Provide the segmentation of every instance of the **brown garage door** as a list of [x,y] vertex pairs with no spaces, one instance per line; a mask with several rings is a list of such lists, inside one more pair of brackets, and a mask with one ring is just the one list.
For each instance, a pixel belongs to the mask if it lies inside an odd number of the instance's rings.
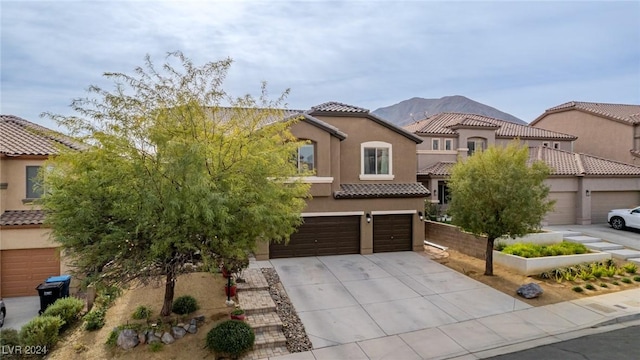
[[373,238],[373,253],[400,251],[412,251],[412,226],[413,214],[406,215],[375,215],[373,218],[373,229],[374,233]]
[[640,205],[640,191],[610,191],[606,192],[591,192],[591,224],[606,223],[608,212],[612,209],[629,208],[633,208]]
[[304,222],[291,237],[288,245],[280,244],[271,244],[269,250],[270,258],[281,258],[349,254],[356,254],[360,253],[360,216],[338,216],[336,217],[308,217],[304,219]]
[[4,250],[0,252],[1,288],[2,297],[31,296],[39,295],[35,289],[39,284],[45,281],[48,277],[60,275],[60,263],[57,249],[53,248],[42,248],[40,249],[32,249]]

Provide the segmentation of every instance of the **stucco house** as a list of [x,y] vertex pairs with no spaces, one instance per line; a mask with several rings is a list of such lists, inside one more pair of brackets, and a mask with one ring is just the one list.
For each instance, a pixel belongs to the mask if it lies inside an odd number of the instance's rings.
[[573,151],[590,154],[604,158],[627,163],[640,164],[640,105],[616,104],[571,101],[548,109],[531,123],[532,127],[567,133],[577,136],[574,145]]
[[459,158],[464,158],[490,145],[504,145],[517,138],[530,148],[530,160],[543,160],[553,169],[551,175],[546,181],[550,188],[550,199],[556,200],[555,209],[546,216],[544,223],[549,225],[605,223],[607,213],[611,208],[630,206],[640,202],[640,167],[573,151],[573,143],[577,138],[572,135],[508,122],[479,115],[452,113],[442,113],[406,126],[405,130],[412,132],[425,140],[417,146],[418,164],[417,179],[431,190],[430,201],[446,208],[449,196],[446,185],[451,167]]
[[36,176],[42,167],[45,160],[57,152],[57,146],[63,146],[80,151],[80,145],[63,136],[43,127],[13,115],[0,115],[0,296],[7,297],[37,295],[36,286],[51,276],[59,275],[68,271],[65,263],[61,260],[57,246],[49,237],[48,230],[43,226],[44,212],[38,208],[37,201],[43,191],[37,184]]
[[288,244],[261,244],[255,255],[257,259],[346,254],[366,254],[391,251],[417,251],[422,249],[424,238],[423,208],[425,198],[430,192],[421,184],[416,181],[416,145],[422,142],[421,138],[371,114],[367,109],[335,102],[328,102],[304,111],[294,112],[293,116],[301,116],[302,120],[292,126],[291,131],[296,137],[311,142],[299,149],[298,160],[299,166],[315,170],[315,175],[304,179],[311,184],[311,199],[307,199],[307,205],[302,215],[304,222],[292,236]]

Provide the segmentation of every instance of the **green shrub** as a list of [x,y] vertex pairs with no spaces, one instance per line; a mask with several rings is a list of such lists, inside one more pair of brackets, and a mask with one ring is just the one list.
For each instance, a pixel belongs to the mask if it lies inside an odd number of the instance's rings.
[[627,284],[632,283],[631,279],[627,278],[622,278],[621,280],[622,282]]
[[86,330],[91,331],[97,330],[102,328],[105,324],[105,320],[106,310],[105,308],[95,308],[84,316],[83,319],[85,322],[84,326]]
[[625,272],[629,274],[634,274],[637,272],[638,268],[638,267],[636,264],[632,263],[627,263],[623,265],[622,270],[623,268]]
[[548,256],[567,255],[588,253],[588,250],[585,245],[577,243],[565,242],[548,245],[542,245],[530,243],[518,243],[507,246],[502,250],[503,253],[510,254],[527,258],[531,258]]
[[591,290],[596,290],[595,287],[591,284],[586,284],[585,287],[586,289]]
[[619,284],[619,282],[617,281],[613,281],[612,284],[618,286]]
[[183,315],[192,313],[199,309],[199,307],[195,298],[189,295],[185,295],[177,298],[174,302],[172,306],[172,311],[177,314]]
[[162,350],[163,350],[163,345],[165,345],[161,342],[154,342],[150,344],[149,343],[149,347],[152,352],[158,352]]
[[2,329],[0,332],[0,350],[2,350],[0,353],[0,359],[5,360],[9,360],[20,359],[21,355],[8,353],[12,349],[16,347],[21,345],[19,333],[16,329]]
[[96,289],[96,297],[95,304],[106,308],[110,306],[117,298],[122,293],[122,289],[116,286],[101,286]]
[[508,245],[504,242],[500,241],[496,241],[494,244],[494,249],[497,251],[502,252],[507,246]]
[[69,297],[65,298],[61,298],[57,300],[44,311],[43,315],[48,316],[58,316],[65,322],[65,326],[69,326],[77,320],[80,313],[84,307],[84,301],[80,299],[73,297]]
[[142,305],[141,305],[136,308],[136,309],[132,315],[132,318],[138,320],[145,319],[149,319],[151,316],[152,312],[150,308],[146,306]]
[[583,288],[579,286],[576,286],[571,289],[575,292],[579,292],[577,293],[583,292]]
[[232,320],[228,320],[221,323],[209,331],[206,338],[206,344],[209,349],[215,351],[216,355],[221,354],[227,354],[233,357],[237,357],[252,348],[255,341],[255,335],[252,328],[246,323],[242,321]]
[[65,322],[58,316],[43,315],[34,318],[22,327],[20,333],[21,342],[23,346],[35,346],[51,348],[57,343],[59,331]]
[[639,282],[640,282],[640,276],[634,276],[633,279],[634,281]]
[[600,287],[605,288],[609,287],[608,286],[606,283],[602,283],[601,282]]
[[109,334],[109,335],[105,343],[109,347],[115,347],[117,344],[117,340],[121,330],[120,328],[114,328]]

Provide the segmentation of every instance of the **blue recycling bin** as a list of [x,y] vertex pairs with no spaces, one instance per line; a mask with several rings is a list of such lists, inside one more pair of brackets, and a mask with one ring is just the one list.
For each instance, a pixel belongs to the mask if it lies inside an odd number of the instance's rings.
[[62,282],[63,284],[62,290],[60,294],[60,297],[69,297],[69,291],[70,287],[71,277],[70,275],[62,275],[58,276],[53,276],[48,278],[45,282],[45,283],[49,283]]

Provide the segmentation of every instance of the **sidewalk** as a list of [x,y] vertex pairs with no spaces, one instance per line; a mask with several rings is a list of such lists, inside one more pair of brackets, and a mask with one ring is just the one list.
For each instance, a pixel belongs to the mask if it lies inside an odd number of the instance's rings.
[[635,289],[543,306],[530,308],[449,324],[412,332],[318,349],[306,352],[268,358],[272,360],[372,359],[479,359],[517,351],[627,326],[630,322],[637,323],[640,319],[640,289]]

